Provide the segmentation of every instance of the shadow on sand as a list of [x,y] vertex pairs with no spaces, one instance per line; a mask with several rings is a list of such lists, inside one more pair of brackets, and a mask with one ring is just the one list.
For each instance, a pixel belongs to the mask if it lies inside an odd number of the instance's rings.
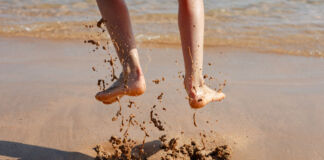
[[[161,150],[161,148],[162,142],[159,140],[153,140],[155,141],[146,142],[144,145],[143,150],[144,148],[144,154],[140,157],[143,159],[149,158],[150,157],[156,153]],[[139,151],[142,147],[142,145],[139,145],[135,146],[132,150],[132,154],[139,155]]]
[[[44,147],[32,145],[25,144],[16,142],[2,141],[0,139],[0,156],[4,156],[9,157],[16,159],[23,160],[94,160],[94,157],[89,156],[78,152],[70,152]],[[156,153],[160,150],[161,141],[157,140],[149,142],[148,142],[144,144],[144,148],[145,152],[142,156],[143,159],[147,158],[155,154]],[[132,154],[138,155],[139,154],[139,150],[142,146],[143,145],[138,145],[132,149]]]
[[20,160],[92,160],[95,158],[78,152],[70,152],[38,146],[25,144],[16,142],[2,141],[0,139],[0,156],[5,156],[19,159]]

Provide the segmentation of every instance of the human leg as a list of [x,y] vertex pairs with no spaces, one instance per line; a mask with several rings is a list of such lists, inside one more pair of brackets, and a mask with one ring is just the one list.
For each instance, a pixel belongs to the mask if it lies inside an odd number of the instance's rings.
[[130,19],[128,11],[126,4],[123,0],[97,0],[98,7],[104,20],[111,38],[114,45],[121,64],[122,64],[123,72],[117,81],[110,87],[107,90],[97,93],[96,98],[104,103],[109,104],[115,102],[116,100],[124,95],[135,96],[143,94],[146,88],[144,77],[140,64],[138,56],[138,52],[136,48],[135,40],[133,35],[132,30]]
[[179,10],[178,21],[181,39],[182,49],[184,58],[185,66],[185,81],[184,79],[185,88],[189,97],[189,102],[192,108],[200,108],[212,101],[219,101],[225,98],[225,94],[218,92],[214,91],[204,84],[204,80],[202,75],[203,71],[203,51],[204,29],[204,7],[203,0],[179,0]]

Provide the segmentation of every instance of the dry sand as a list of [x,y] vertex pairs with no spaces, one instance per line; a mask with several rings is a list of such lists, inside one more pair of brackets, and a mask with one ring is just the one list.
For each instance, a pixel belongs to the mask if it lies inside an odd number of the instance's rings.
[[[237,160],[253,159],[260,160],[286,159],[291,160],[313,159],[317,160],[324,159],[324,117],[324,59],[270,54],[253,53],[249,51],[221,48],[209,48],[205,50],[205,72],[213,80],[206,80],[207,84],[217,89],[226,79],[227,83],[224,91],[228,97],[222,102],[215,102],[198,111],[190,109],[182,83],[181,76],[183,72],[182,54],[179,48],[164,47],[150,49],[143,47],[140,51],[140,57],[147,81],[148,89],[144,96],[133,98],[124,97],[121,101],[124,116],[133,112],[139,121],[150,121],[150,111],[153,105],[157,105],[159,119],[164,122],[165,131],[160,131],[151,124],[145,125],[150,135],[146,140],[147,144],[146,148],[153,148],[149,145],[158,143],[158,137],[164,134],[186,140],[193,138],[199,138],[199,133],[213,131],[213,139],[219,144],[228,144],[232,149],[232,159]],[[0,38],[0,159],[92,159],[96,156],[92,148],[97,144],[105,144],[112,135],[122,135],[119,131],[120,118],[114,122],[111,120],[119,109],[118,103],[111,105],[104,105],[95,100],[94,95],[100,89],[96,85],[98,79],[107,75],[108,66],[103,63],[104,58],[109,58],[105,53],[92,53],[93,46],[85,45],[81,42],[72,42],[52,41],[26,38]],[[137,129],[129,131],[136,141],[141,141],[144,136],[143,132]],[[160,153],[155,149],[150,158],[155,159]],[[128,108],[129,100],[136,102],[136,107]],[[196,128],[193,123],[193,115],[196,111]],[[161,102],[156,98],[164,92]],[[160,78],[159,84],[153,81]],[[116,72],[120,72],[120,66]]]

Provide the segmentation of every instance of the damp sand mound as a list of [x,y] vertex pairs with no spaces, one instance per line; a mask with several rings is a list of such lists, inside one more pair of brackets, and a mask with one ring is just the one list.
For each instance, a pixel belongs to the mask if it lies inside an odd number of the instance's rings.
[[[207,149],[198,145],[197,141],[191,141],[191,143],[179,146],[178,142],[178,138],[173,138],[169,140],[165,139],[164,134],[160,139],[160,143],[158,147],[159,153],[161,155],[158,159],[165,160],[173,160],[177,159],[192,160],[230,160],[231,154],[231,149],[226,145],[217,146],[213,148]],[[150,159],[149,157],[150,153],[146,153],[142,146],[144,145],[136,145],[136,142],[130,139],[126,140],[122,138],[117,138],[112,136],[109,141],[113,147],[113,152],[105,151],[101,145],[97,145],[94,149],[97,154],[95,160],[143,160]]]

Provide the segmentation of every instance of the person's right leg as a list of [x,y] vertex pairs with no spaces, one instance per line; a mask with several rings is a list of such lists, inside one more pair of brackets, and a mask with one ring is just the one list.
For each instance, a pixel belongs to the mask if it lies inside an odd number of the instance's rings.
[[124,95],[135,96],[143,94],[146,88],[144,77],[140,65],[134,37],[132,31],[130,19],[127,7],[124,0],[97,0],[98,7],[104,20],[113,43],[123,68],[123,73],[115,83],[111,87],[104,91],[97,93],[96,98],[106,104],[114,103],[116,100]]
[[204,80],[202,75],[203,71],[203,50],[204,28],[204,7],[203,0],[179,0],[179,11],[178,20],[181,39],[182,49],[184,58],[185,66],[185,81],[184,79],[185,88],[189,97],[189,102],[192,108],[200,108],[213,101],[219,101],[225,98],[225,94],[221,92],[217,92],[211,89],[204,84]]

